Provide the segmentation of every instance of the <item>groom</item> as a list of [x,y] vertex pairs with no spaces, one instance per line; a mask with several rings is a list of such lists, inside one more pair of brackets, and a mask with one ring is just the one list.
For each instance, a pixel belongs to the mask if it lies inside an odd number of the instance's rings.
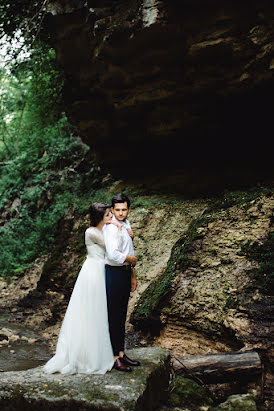
[[134,251],[132,239],[132,232],[127,217],[130,211],[130,200],[125,194],[118,194],[112,198],[112,206],[111,210],[113,214],[112,218],[121,224],[122,228],[120,231],[117,226],[112,224],[106,225],[103,232],[106,246],[106,288],[110,337],[114,355],[114,368],[120,371],[131,371],[131,366],[140,366],[139,362],[131,359],[124,354],[125,325],[127,308],[130,292],[135,290],[137,285],[135,267],[137,259],[134,255]]

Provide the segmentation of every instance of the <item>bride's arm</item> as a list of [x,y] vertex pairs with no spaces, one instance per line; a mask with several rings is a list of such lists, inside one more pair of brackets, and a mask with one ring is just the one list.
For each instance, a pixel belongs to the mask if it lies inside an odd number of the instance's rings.
[[93,227],[91,227],[87,229],[85,235],[85,241],[87,245],[89,241],[93,241],[91,242],[94,243],[104,246],[105,245],[104,240],[104,238],[101,232],[97,229]]
[[129,235],[132,239],[133,241],[134,235],[134,234],[131,228],[127,228],[127,231]]
[[126,220],[126,229],[128,233],[132,240],[133,240],[134,236],[134,234],[131,228],[131,226],[128,220]]

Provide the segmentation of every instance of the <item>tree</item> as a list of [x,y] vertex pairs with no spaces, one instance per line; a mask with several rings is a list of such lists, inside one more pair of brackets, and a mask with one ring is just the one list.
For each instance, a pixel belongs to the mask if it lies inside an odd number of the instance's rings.
[[48,0],[38,0],[34,1],[22,0],[13,1],[7,0],[0,0],[0,37],[6,35],[12,38],[20,35],[27,39],[29,43],[37,38],[37,34],[43,30],[42,23],[47,12],[46,8],[50,1]]

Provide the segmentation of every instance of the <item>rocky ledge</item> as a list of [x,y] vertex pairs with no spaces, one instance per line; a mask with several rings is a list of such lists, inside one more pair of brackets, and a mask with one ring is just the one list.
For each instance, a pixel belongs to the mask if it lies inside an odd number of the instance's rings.
[[154,410],[165,395],[168,387],[170,370],[169,351],[158,347],[152,348],[141,348],[130,350],[129,355],[140,360],[142,364],[141,367],[137,367],[130,373],[124,373],[114,370],[104,375],[89,375],[81,374],[65,376],[58,373],[50,375],[44,373],[42,367],[16,372],[7,372],[0,375],[0,407],[2,411],[11,411],[23,408],[26,411],[35,409],[44,410],[72,410],[76,408],[82,410],[129,411]]
[[50,2],[45,28],[56,51],[58,63],[63,67],[66,78],[64,92],[66,113],[82,138],[96,153],[96,159],[116,177],[157,188],[186,192],[203,192],[249,181],[254,182],[273,174],[272,164],[268,141],[272,128],[272,107],[265,102],[272,101],[274,86],[274,55],[273,38],[274,4],[267,0],[250,0],[246,8],[241,2],[209,0],[128,0],[91,0],[84,2],[55,0]]

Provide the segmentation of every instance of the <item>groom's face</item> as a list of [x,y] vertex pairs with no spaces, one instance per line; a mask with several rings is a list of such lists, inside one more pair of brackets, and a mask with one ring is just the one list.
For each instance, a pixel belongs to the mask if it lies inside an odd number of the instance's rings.
[[122,221],[126,220],[127,217],[130,211],[130,210],[127,205],[127,202],[123,202],[125,203],[115,203],[114,206],[111,210],[117,220],[122,222]]

